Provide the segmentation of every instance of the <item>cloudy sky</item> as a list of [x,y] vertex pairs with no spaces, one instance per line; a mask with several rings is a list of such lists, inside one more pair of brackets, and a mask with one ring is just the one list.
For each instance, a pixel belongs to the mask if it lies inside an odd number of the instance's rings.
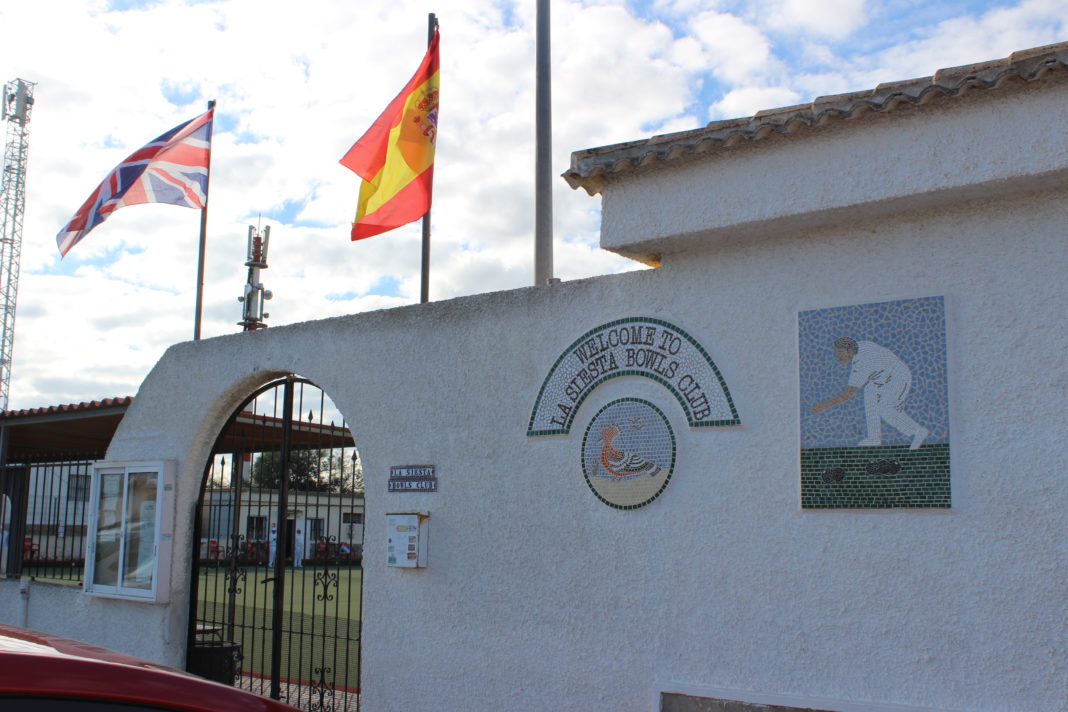
[[[276,296],[268,305],[271,326],[414,303],[419,297],[419,224],[352,244],[348,238],[360,180],[337,162],[409,78],[425,50],[427,12],[437,12],[441,25],[442,97],[435,178],[431,300],[526,286],[533,282],[534,0],[303,0],[52,0],[0,3],[0,82],[20,78],[38,83],[32,118],[26,208],[9,408],[26,408],[132,394],[168,345],[192,338],[199,211],[166,205],[136,205],[117,212],[60,260],[54,236],[106,174],[126,155],[166,130],[205,111],[207,100],[216,98],[203,331],[207,338],[238,331],[248,225],[271,226],[270,265],[262,280]],[[552,0],[554,175],[566,170],[571,151],[676,131],[890,81],[931,75],[936,69],[1006,56],[1016,50],[1068,40],[1068,2],[1054,0]],[[638,268],[598,248],[600,202],[556,180],[554,196],[554,274],[565,280]]]

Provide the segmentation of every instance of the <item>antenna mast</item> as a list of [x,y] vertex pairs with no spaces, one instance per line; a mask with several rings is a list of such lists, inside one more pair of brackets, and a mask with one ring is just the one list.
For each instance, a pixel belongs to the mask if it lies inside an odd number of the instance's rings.
[[260,280],[260,269],[267,269],[267,255],[269,243],[270,227],[264,227],[262,233],[249,225],[248,232],[248,247],[246,265],[249,269],[243,296],[238,297],[238,302],[243,303],[243,320],[237,324],[243,327],[243,331],[253,331],[268,327],[264,320],[270,316],[264,310],[264,302],[273,296],[270,290],[265,290]]
[[28,149],[28,128],[32,106],[35,83],[20,79],[16,79],[5,84],[0,105],[0,116],[7,125],[7,137],[3,159],[0,187],[0,323],[0,409],[7,410],[12,360],[17,294],[25,199],[25,186]]

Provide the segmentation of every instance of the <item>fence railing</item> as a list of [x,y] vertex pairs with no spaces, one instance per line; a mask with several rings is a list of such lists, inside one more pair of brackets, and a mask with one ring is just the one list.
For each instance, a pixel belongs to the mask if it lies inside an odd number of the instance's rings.
[[66,454],[63,461],[10,463],[0,470],[0,571],[9,576],[29,576],[36,579],[63,583],[82,584],[89,513],[89,496],[92,461],[86,454]]

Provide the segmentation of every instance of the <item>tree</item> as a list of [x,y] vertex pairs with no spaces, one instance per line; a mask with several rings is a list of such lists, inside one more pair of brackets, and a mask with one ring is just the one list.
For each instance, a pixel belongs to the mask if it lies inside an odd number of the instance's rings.
[[[291,450],[288,461],[288,485],[291,489],[300,491],[349,493],[362,490],[362,468],[357,460],[353,463],[345,463],[346,458],[336,456],[329,450],[305,449],[307,450]],[[274,489],[279,485],[278,477],[280,453],[277,451],[261,452],[253,463],[249,483],[254,487]]]
[[[306,491],[329,491],[328,483],[323,480],[321,458],[316,450],[294,450],[289,453],[287,482],[291,489]],[[251,484],[255,487],[274,489],[280,484],[278,479],[280,451],[261,452],[252,465]]]

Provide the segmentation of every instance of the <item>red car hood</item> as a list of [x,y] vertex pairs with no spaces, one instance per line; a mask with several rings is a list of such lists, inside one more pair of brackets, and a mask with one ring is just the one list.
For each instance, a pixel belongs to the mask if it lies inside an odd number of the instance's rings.
[[0,709],[5,696],[73,697],[153,705],[193,712],[295,712],[295,708],[283,703],[201,678],[179,670],[89,644],[35,631],[0,624]]

